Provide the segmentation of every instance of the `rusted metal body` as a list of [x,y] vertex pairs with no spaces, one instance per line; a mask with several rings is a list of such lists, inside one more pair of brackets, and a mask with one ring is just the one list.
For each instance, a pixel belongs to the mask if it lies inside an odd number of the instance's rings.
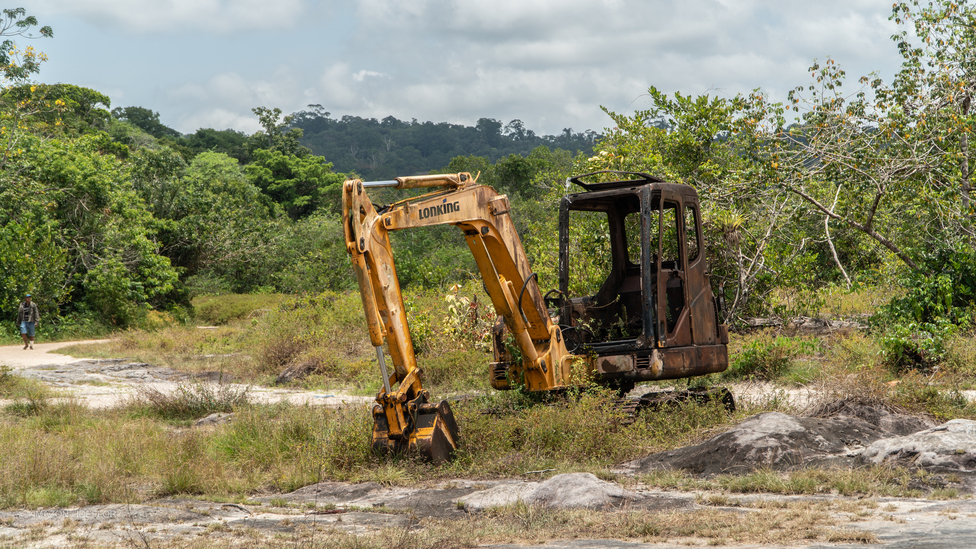
[[[558,298],[551,301],[559,313],[559,322],[570,352],[587,356],[597,380],[622,389],[632,388],[636,382],[694,377],[726,370],[728,334],[710,285],[702,234],[700,207],[696,190],[690,186],[668,183],[649,175],[628,173],[625,180],[586,184],[579,176],[569,180],[585,188],[585,192],[564,196],[559,210],[560,254]],[[574,267],[581,264],[572,257],[573,214],[585,211],[602,220],[597,230],[605,232],[609,241],[607,278],[592,295],[573,295],[570,285]],[[492,373],[493,386],[500,389],[510,388],[514,368],[505,366],[510,353],[498,345],[506,338],[503,325],[496,326],[496,360]],[[619,331],[605,330],[609,326],[620,326]]]
[[[587,192],[565,196],[560,209],[560,287],[543,297],[511,219],[508,197],[478,183],[468,173],[397,178],[382,182],[345,181],[343,192],[343,223],[346,241],[359,285],[372,343],[376,349],[384,383],[374,408],[373,448],[394,451],[415,451],[436,462],[448,459],[458,443],[459,433],[448,403],[431,404],[420,380],[389,240],[390,231],[445,224],[456,225],[464,234],[498,317],[494,330],[495,349],[489,375],[493,387],[506,390],[520,385],[531,391],[548,391],[569,387],[579,369],[605,383],[626,389],[638,381],[690,377],[724,370],[727,365],[727,332],[719,319],[707,275],[697,195],[691,187],[665,183],[642,173],[626,181],[587,184],[573,177]],[[572,266],[570,234],[571,212],[595,212],[605,220],[610,242],[607,278],[593,295],[571,296],[570,285]],[[370,187],[435,188],[433,192],[376,209],[366,194]],[[386,343],[394,371],[387,371],[383,349]],[[617,336],[594,326],[618,326]],[[549,305],[558,311],[558,323],[550,314]]]

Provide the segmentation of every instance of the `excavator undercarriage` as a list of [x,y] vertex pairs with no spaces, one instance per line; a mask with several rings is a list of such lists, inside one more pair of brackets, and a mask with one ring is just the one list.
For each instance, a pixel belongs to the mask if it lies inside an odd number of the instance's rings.
[[[373,447],[378,450],[415,452],[437,463],[448,460],[459,442],[458,428],[448,402],[429,403],[412,345],[388,232],[447,223],[462,230],[498,317],[493,330],[494,358],[488,370],[493,388],[505,390],[521,386],[531,391],[559,391],[580,382],[579,374],[627,393],[637,382],[695,377],[726,369],[728,333],[722,320],[721,301],[712,294],[702,240],[699,200],[694,188],[665,182],[650,175],[621,172],[598,172],[569,179],[585,191],[564,196],[559,211],[559,287],[542,294],[513,224],[508,199],[466,173],[408,177],[382,182],[345,181],[343,192],[343,222],[346,241],[359,285],[371,338],[385,383],[374,408]],[[432,188],[432,192],[376,209],[367,196],[368,188]],[[386,367],[384,343],[394,366],[391,373]],[[727,390],[719,399],[731,403]]]

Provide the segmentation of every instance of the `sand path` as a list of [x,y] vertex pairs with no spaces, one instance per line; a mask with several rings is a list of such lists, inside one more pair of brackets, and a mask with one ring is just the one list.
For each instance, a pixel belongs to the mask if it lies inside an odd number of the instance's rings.
[[[22,345],[0,346],[0,366],[8,366],[14,375],[37,380],[54,389],[60,398],[69,398],[95,408],[108,408],[117,406],[143,389],[153,389],[167,394],[177,389],[181,383],[213,382],[211,375],[204,379],[172,369],[123,359],[92,359],[78,358],[55,352],[59,349],[80,344],[104,343],[109,340],[87,340],[52,343],[36,343],[33,350],[24,350]],[[336,406],[347,404],[368,406],[372,401],[371,397],[349,395],[338,391],[319,392],[230,383],[225,385],[236,391],[247,390],[252,402],[271,403],[286,401],[293,404]],[[1,406],[7,401],[0,400]]]

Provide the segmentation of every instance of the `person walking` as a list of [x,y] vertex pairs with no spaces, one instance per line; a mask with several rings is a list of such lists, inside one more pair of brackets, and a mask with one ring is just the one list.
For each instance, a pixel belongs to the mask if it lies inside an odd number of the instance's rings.
[[24,300],[20,305],[18,309],[17,320],[17,325],[19,326],[24,343],[24,349],[33,349],[33,345],[35,338],[35,330],[40,321],[40,316],[37,304],[32,302],[32,298],[31,294],[26,294]]

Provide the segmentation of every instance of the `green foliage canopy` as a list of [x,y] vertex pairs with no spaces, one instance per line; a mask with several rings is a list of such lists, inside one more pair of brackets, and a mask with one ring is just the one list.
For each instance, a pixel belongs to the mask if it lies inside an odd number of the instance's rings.
[[326,162],[324,158],[312,155],[299,156],[284,153],[278,150],[258,149],[252,152],[253,161],[244,168],[249,181],[283,207],[290,217],[296,219],[304,217],[326,205],[326,199],[331,195],[337,197],[345,176],[333,173],[331,163]]
[[159,113],[142,107],[134,106],[114,108],[111,112],[112,116],[119,120],[128,122],[140,128],[149,134],[157,138],[170,137],[181,137],[179,132],[162,124],[159,117]]

